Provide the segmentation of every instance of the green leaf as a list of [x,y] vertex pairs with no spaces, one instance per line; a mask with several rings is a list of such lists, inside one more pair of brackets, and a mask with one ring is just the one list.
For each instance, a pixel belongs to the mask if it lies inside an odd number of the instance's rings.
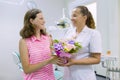
[[55,39],[54,42],[55,43],[59,43],[59,40]]

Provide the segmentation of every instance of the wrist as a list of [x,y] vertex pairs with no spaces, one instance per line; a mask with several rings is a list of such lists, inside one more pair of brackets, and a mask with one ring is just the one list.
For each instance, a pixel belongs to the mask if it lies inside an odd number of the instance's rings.
[[52,58],[50,58],[47,60],[47,64],[51,64],[52,62]]
[[72,59],[71,63],[72,61],[72,65],[76,65],[76,60],[74,59]]

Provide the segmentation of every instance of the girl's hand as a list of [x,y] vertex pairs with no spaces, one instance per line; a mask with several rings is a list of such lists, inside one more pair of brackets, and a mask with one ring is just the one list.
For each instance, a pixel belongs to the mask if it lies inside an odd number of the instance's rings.
[[50,63],[55,64],[57,64],[60,60],[58,56],[54,55],[52,55],[50,59]]
[[63,66],[68,62],[68,58],[64,58],[66,57],[62,58],[60,57],[58,62],[57,65],[62,66]]
[[68,58],[60,58],[60,60],[57,64],[60,66],[69,66],[74,65],[74,59]]

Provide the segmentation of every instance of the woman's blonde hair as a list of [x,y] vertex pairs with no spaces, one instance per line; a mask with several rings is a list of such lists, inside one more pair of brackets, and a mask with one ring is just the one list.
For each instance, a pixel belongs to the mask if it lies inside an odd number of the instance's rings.
[[77,6],[76,8],[80,9],[80,13],[82,13],[84,17],[86,15],[87,16],[86,25],[90,28],[95,29],[96,27],[95,28],[95,23],[93,17],[91,13],[88,9],[87,7],[83,6]]

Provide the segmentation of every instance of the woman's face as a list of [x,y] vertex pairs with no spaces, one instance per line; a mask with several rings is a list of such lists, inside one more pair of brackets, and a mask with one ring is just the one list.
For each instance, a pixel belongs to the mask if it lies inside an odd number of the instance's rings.
[[36,26],[34,27],[37,29],[44,29],[45,27],[45,21],[43,16],[42,13],[39,13],[37,14],[35,19],[32,19],[31,23]]
[[74,9],[73,9],[71,17],[71,19],[73,26],[77,27],[78,26],[85,22],[85,16],[82,15],[82,13],[80,13],[80,9],[76,8]]

